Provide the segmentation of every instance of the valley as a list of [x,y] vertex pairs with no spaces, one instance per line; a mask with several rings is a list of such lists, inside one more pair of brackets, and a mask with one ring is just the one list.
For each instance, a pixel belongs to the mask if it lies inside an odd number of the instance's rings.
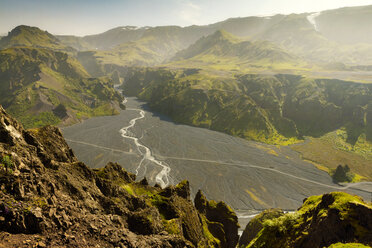
[[[81,123],[63,129],[63,134],[79,159],[93,167],[100,167],[110,161],[118,162],[140,179],[145,177],[153,184],[157,183],[166,185],[168,178],[170,184],[174,184],[186,178],[190,183],[192,196],[199,189],[203,190],[208,198],[215,200],[223,200],[235,209],[246,210],[264,209],[271,207],[279,207],[285,209],[296,209],[307,196],[338,190],[354,193],[369,199],[372,183],[357,185],[351,184],[345,187],[333,183],[328,174],[318,169],[312,164],[302,161],[299,154],[286,147],[278,147],[245,140],[210,130],[173,123],[169,118],[150,111],[146,104],[133,98],[128,98],[127,109],[117,116],[92,118]],[[164,176],[160,177],[164,165],[170,166],[168,177]],[[121,136],[123,126],[130,138]]]
[[[236,17],[204,25],[177,26],[167,22],[167,26],[110,26],[110,18],[93,20],[83,33],[105,27],[102,32],[81,36],[71,35],[80,21],[66,33],[50,30],[24,25],[16,26],[0,37],[0,247],[122,247],[207,248],[318,247],[339,248],[372,246],[372,73],[372,5],[282,14]],[[181,1],[184,8],[192,8],[195,17],[177,9],[179,16],[195,22],[203,4]],[[123,25],[122,18],[131,18],[119,7],[120,15],[114,25]],[[152,19],[161,7],[160,3],[143,21]],[[115,1],[122,6],[133,7],[128,1]],[[166,13],[176,11],[167,5]],[[104,17],[106,6],[98,12]],[[136,10],[136,22],[142,13]],[[78,1],[70,6],[82,4]],[[91,7],[99,2],[84,7]]]

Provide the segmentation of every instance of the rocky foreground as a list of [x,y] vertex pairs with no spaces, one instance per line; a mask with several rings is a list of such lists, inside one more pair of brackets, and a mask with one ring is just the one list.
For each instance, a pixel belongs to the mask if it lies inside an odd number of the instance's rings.
[[120,165],[110,163],[103,168],[95,171],[78,161],[64,140],[58,128],[51,126],[33,130],[25,130],[1,108],[0,113],[0,152],[2,164],[0,179],[0,247],[199,247],[235,247],[238,241],[238,226],[236,214],[224,203],[210,203],[211,208],[200,210],[214,213],[210,218],[197,210],[190,199],[188,182],[184,181],[177,185],[162,189],[158,186],[150,187],[145,179],[135,183],[135,175],[126,172]]
[[208,201],[200,190],[195,196],[195,206],[190,199],[189,185],[187,181],[162,189],[159,185],[149,186],[147,180],[135,181],[135,175],[127,172],[118,164],[109,163],[104,168],[93,170],[77,159],[63,138],[58,128],[49,126],[40,129],[26,130],[0,107],[0,247],[226,247],[231,248],[238,247],[325,247],[340,242],[344,243],[357,242],[372,246],[372,207],[359,198],[343,193],[334,193],[308,198],[300,209],[294,214],[285,214],[278,210],[271,210],[258,216],[248,225],[239,243],[237,216],[229,206],[222,202]]

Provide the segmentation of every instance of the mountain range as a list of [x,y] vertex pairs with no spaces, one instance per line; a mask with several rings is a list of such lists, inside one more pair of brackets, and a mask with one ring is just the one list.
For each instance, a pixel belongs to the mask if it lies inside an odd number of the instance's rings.
[[[152,111],[165,115],[175,122],[222,132],[248,140],[275,145],[277,149],[268,151],[274,157],[282,146],[288,146],[306,160],[333,177],[335,183],[351,183],[372,180],[372,36],[370,29],[372,6],[361,6],[311,13],[235,18],[204,26],[118,27],[99,34],[82,37],[67,35],[59,36],[27,25],[17,26],[0,40],[0,247],[43,247],[56,246],[93,247],[257,247],[365,247],[372,244],[372,207],[359,197],[340,192],[308,197],[297,211],[287,214],[277,209],[264,211],[248,223],[240,239],[238,233],[238,216],[225,202],[208,201],[200,190],[191,202],[189,182],[185,180],[174,186],[150,186],[146,177],[136,182],[136,176],[123,169],[121,165],[109,162],[104,168],[92,169],[79,161],[64,139],[59,129],[49,125],[72,125],[94,116],[125,114],[125,99],[119,90],[126,96],[134,96],[146,102]],[[141,117],[130,120],[131,125],[121,130],[122,137],[133,138],[141,154],[148,157],[155,156],[147,146],[137,144],[138,139],[124,132],[146,115],[141,109],[130,109],[139,111]],[[266,173],[275,172],[295,178],[299,177],[270,167],[260,168]],[[244,191],[255,201],[260,202],[254,187]],[[114,153],[118,151],[112,148],[100,147]],[[368,192],[361,182],[360,191]],[[190,158],[194,162],[212,162]]]
[[[245,138],[273,144],[286,145],[301,142],[305,136],[315,138],[314,142],[324,144],[329,137],[337,144],[334,149],[354,153],[362,165],[368,162],[371,156],[371,88],[369,83],[372,78],[372,45],[369,33],[364,23],[372,16],[372,6],[363,6],[311,13],[257,17],[234,18],[210,25],[182,27],[175,26],[145,27],[126,26],[115,28],[101,34],[82,37],[68,36],[54,36],[35,27],[21,26],[17,27],[0,40],[1,82],[1,103],[27,127],[61,123],[70,124],[91,116],[117,113],[122,98],[113,89],[113,84],[121,84],[126,93],[148,101],[155,110],[168,115],[179,122],[209,128]],[[320,158],[319,153],[305,155],[306,145],[298,145],[297,149],[308,159],[328,168],[330,174],[344,157],[332,162]],[[370,172],[356,170],[365,177],[371,178]],[[342,25],[334,25],[340,21],[340,16],[346,16],[342,21]],[[345,135],[331,135],[334,131]]]
[[[252,40],[266,40],[274,43],[296,54],[312,61],[324,63],[335,62],[342,62],[346,64],[366,64],[371,63],[371,57],[366,55],[366,51],[371,52],[371,37],[367,23],[372,14],[372,6],[352,7],[316,13],[309,13],[285,15],[277,15],[266,17],[256,17],[234,18],[221,22],[204,26],[179,27],[175,26],[153,27],[144,27],[140,28],[132,26],[119,27],[100,34],[81,37],[74,37],[74,44],[68,41],[71,37],[58,36],[62,42],[72,46],[77,43],[76,49],[92,47],[99,50],[115,50],[120,44],[132,42],[143,44],[143,39],[166,42],[168,50],[159,54],[158,60],[165,60],[179,51],[188,47],[204,36],[208,36],[219,30],[224,30],[238,37],[248,37]],[[155,42],[153,46],[145,46],[152,51],[162,50],[160,45]],[[137,61],[131,61],[135,65],[141,65]],[[358,30],[357,34],[353,30]],[[80,44],[90,44],[84,46]]]

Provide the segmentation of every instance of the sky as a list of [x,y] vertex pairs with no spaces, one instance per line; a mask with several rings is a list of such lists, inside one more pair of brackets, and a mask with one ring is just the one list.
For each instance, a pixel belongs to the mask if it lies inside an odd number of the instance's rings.
[[4,35],[15,27],[22,24],[36,26],[53,34],[68,34],[81,36],[91,34],[101,33],[115,27],[128,25],[139,26],[153,26],[174,25],[185,26],[210,24],[233,17],[243,17],[250,16],[312,12],[349,6],[372,5],[372,0],[0,0],[0,34]]

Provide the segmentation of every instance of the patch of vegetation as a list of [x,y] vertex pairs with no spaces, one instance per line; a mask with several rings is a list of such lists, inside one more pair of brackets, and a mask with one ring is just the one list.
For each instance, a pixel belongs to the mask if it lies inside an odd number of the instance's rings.
[[[364,143],[363,149],[357,148],[357,144],[353,146],[345,141],[345,130],[336,130],[318,138],[307,137],[304,143],[291,146],[292,149],[301,153],[303,159],[307,160],[316,165],[318,168],[323,170],[332,175],[339,164],[347,164],[354,175],[353,182],[356,182],[362,180],[372,180],[372,167],[370,166],[372,162],[372,151],[368,152],[369,149],[372,149],[372,144]],[[346,149],[347,147],[351,149]]]
[[335,171],[333,172],[332,177],[332,178],[335,183],[346,182],[352,182],[355,176],[350,170],[349,166],[347,165],[338,165]]
[[[28,115],[23,115],[16,118],[23,124],[24,128],[28,129],[31,128],[35,128],[42,127],[48,125],[56,125],[60,123],[61,119],[57,117],[57,116],[50,112],[42,112],[42,113],[35,115],[30,114]],[[18,114],[13,115],[18,117]]]
[[211,247],[219,247],[221,243],[221,241],[215,237],[214,236],[211,232],[208,225],[211,223],[204,215],[201,215],[201,217],[203,232],[204,234],[207,239],[207,242],[208,246],[204,248]]
[[0,158],[0,169],[5,171],[6,174],[13,174],[14,165],[12,159],[10,155],[5,155]]
[[182,231],[179,221],[180,223],[179,219],[175,218],[174,219],[168,220],[162,220],[162,222],[166,231],[170,234],[181,235],[182,235]]
[[328,247],[329,248],[366,248],[371,247],[360,243],[335,243],[337,244],[333,244]]

